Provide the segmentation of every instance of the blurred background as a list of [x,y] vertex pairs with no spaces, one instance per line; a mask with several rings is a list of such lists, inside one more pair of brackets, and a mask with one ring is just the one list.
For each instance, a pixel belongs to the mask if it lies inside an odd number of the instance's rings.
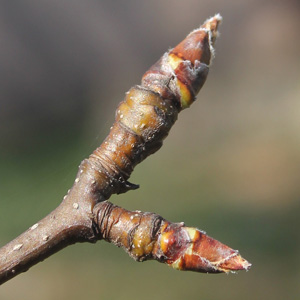
[[136,168],[130,181],[141,185],[139,190],[114,197],[110,200],[126,208],[155,212],[174,222],[183,221],[188,225],[201,228],[211,236],[239,250],[253,265],[252,270],[234,275],[210,275],[176,271],[156,262],[136,263],[121,250],[102,241],[94,245],[79,244],[68,247],[2,286],[0,290],[0,299],[146,299],[274,299],[300,299],[300,240],[299,235],[300,179],[300,42],[299,38],[300,6],[298,1],[232,1],[190,0],[180,1],[136,1],[56,0],[48,1],[28,0],[24,1],[0,1],[0,246],[4,245],[55,208],[73,183],[79,163],[95,149],[106,136],[113,122],[115,109],[131,86],[139,83],[143,74],[164,52],[178,43],[191,31],[215,13],[220,13],[224,19],[216,46],[216,56],[206,84],[191,109],[183,111],[161,150]]

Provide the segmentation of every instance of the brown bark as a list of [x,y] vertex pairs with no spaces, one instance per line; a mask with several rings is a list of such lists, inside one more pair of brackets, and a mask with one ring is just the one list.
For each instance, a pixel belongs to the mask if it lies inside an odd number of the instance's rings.
[[67,246],[77,242],[90,241],[96,241],[93,228],[93,207],[98,199],[94,192],[95,180],[91,173],[87,159],[81,164],[78,174],[80,180],[76,179],[72,188],[64,198],[62,202],[56,209],[43,219],[32,226],[26,231],[18,237],[0,249],[0,284],[5,282],[22,272],[26,271],[32,266],[48,257],[54,253]]
[[207,21],[198,29],[189,34],[180,44],[166,54],[146,72],[142,79],[142,85],[131,88],[117,110],[115,122],[108,136],[99,148],[94,151],[89,158],[82,162],[73,186],[59,207],[42,220],[34,225],[20,236],[0,249],[0,284],[6,281],[64,247],[77,242],[94,242],[101,238],[123,247],[135,260],[155,259],[181,270],[190,270],[215,273],[249,268],[250,264],[241,258],[237,252],[204,234],[199,230],[168,222],[159,216],[150,213],[130,212],[104,201],[114,194],[119,194],[139,187],[128,182],[130,175],[137,164],[159,149],[181,110],[191,105],[206,79],[213,54],[213,45],[217,36],[217,28],[222,17],[217,15]]

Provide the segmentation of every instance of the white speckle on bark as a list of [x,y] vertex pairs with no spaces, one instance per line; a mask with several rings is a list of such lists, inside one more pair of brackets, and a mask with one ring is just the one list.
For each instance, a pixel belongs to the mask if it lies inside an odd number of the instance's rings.
[[42,241],[46,241],[50,238],[49,237],[48,235],[44,235],[42,239],[44,240]]
[[17,251],[21,249],[23,246],[23,244],[18,244],[13,247],[13,251]]
[[30,227],[30,230],[32,230],[36,229],[39,225],[38,223],[35,224]]
[[73,203],[73,207],[74,209],[78,209],[79,208],[79,204],[77,203]]

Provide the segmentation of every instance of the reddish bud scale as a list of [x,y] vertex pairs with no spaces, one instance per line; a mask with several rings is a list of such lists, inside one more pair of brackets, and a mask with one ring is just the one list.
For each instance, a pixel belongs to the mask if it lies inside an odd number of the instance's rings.
[[138,261],[144,261],[148,259],[153,259],[167,264],[175,269],[188,271],[192,271],[212,273],[217,273],[249,269],[251,265],[239,255],[238,251],[234,250],[214,239],[208,236],[196,228],[185,227],[183,223],[172,223],[153,213],[146,213],[138,211],[131,212],[107,202],[103,202],[96,205],[95,210],[95,223],[98,227],[100,237],[122,248],[133,258]]
[[229,247],[210,237],[198,229],[171,223],[164,227],[159,238],[159,242],[160,250],[155,250],[159,252],[161,250],[166,258],[166,263],[172,267],[179,270],[213,273],[217,273],[241,270],[247,270],[251,265],[239,255],[238,251],[234,250]]
[[143,75],[142,85],[156,91],[163,97],[167,99],[174,99],[179,110],[189,107],[195,99],[195,97],[205,82],[213,54],[213,47],[217,34],[217,29],[222,17],[218,15],[208,20],[198,29],[192,32],[180,43],[173,49],[167,53]]

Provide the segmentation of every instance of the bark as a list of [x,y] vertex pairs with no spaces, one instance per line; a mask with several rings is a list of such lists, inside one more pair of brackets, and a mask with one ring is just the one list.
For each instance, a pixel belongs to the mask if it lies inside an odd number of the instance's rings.
[[207,236],[197,229],[186,227],[182,224],[172,223],[155,214],[138,212],[129,212],[106,201],[113,194],[123,193],[139,187],[127,181],[135,166],[161,147],[164,139],[176,120],[179,112],[191,105],[206,79],[213,54],[213,46],[217,36],[217,27],[221,20],[221,16],[217,15],[207,21],[199,28],[190,33],[181,43],[167,53],[144,74],[141,85],[133,87],[126,95],[116,111],[116,119],[107,138],[88,158],[82,162],[73,186],[65,197],[60,206],[17,238],[0,249],[0,284],[10,279],[66,246],[78,242],[95,242],[101,238],[122,247],[136,260],[156,259],[180,270],[189,270],[214,273],[248,269],[251,265],[234,250]]

